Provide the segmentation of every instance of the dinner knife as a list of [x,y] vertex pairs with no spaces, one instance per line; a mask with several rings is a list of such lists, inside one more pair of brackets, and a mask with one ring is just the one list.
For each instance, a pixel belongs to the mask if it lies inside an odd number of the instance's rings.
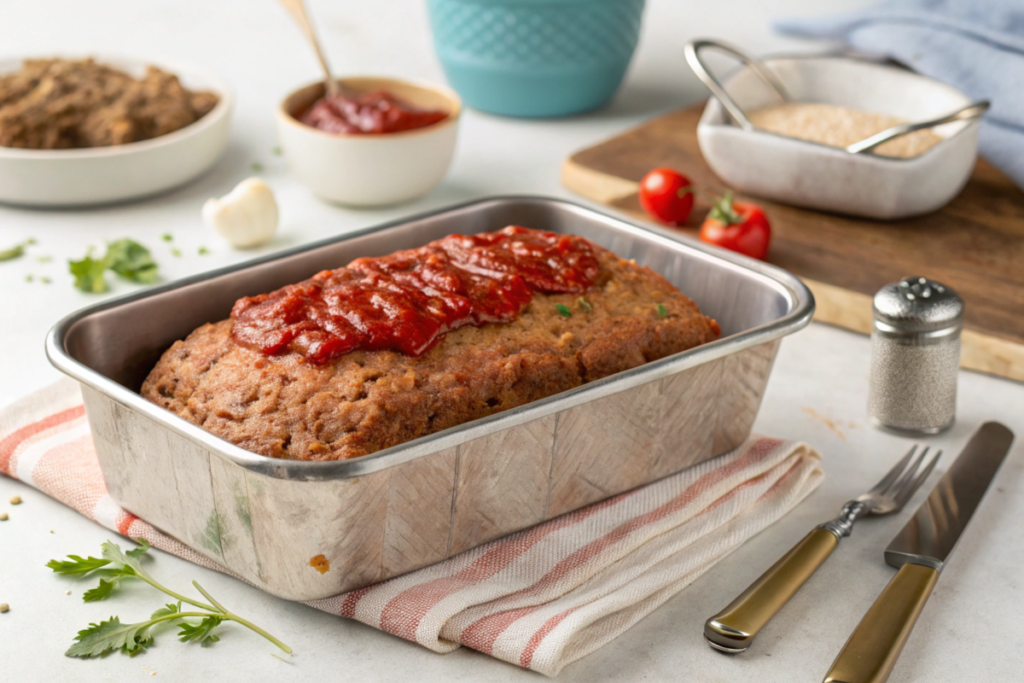
[[999,422],[986,422],[978,428],[954,463],[940,479],[926,500],[885,550],[885,562],[899,570],[863,618],[839,654],[825,678],[825,683],[884,683],[888,678],[919,615],[951,553],[1008,452],[1015,435]]

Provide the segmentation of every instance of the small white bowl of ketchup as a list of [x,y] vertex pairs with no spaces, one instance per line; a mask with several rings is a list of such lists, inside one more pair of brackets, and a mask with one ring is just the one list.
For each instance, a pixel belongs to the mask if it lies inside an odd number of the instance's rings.
[[462,102],[454,92],[444,87],[381,77],[352,77],[339,79],[344,91],[335,97],[325,97],[324,83],[320,82],[301,87],[284,99],[277,112],[278,129],[283,153],[292,172],[319,197],[328,201],[353,206],[377,206],[410,201],[430,191],[443,179],[453,157]]

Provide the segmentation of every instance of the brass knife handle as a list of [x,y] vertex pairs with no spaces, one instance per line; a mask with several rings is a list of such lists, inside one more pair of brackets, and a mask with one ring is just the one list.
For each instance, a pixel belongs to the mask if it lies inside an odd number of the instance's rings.
[[823,683],[884,683],[888,678],[938,578],[938,571],[930,567],[910,563],[903,565],[863,618],[836,659]]
[[780,559],[721,612],[709,619],[705,624],[704,635],[711,647],[724,652],[736,653],[745,651],[759,632],[831,554],[838,544],[838,537],[831,531],[817,527]]

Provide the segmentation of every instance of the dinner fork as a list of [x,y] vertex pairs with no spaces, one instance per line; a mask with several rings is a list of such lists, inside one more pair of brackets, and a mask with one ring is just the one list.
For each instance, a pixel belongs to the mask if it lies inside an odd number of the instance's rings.
[[929,448],[925,447],[915,458],[916,444],[871,490],[846,504],[837,518],[818,526],[781,558],[728,606],[705,623],[704,636],[710,646],[717,650],[728,653],[739,653],[748,649],[757,634],[833,552],[842,537],[849,536],[856,521],[865,515],[885,515],[898,512],[932,471],[942,453],[941,449],[926,462]]

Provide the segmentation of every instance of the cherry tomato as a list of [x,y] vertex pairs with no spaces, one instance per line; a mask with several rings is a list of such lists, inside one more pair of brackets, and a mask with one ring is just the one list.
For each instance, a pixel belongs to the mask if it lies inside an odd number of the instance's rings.
[[691,182],[687,177],[670,168],[658,168],[649,172],[640,182],[639,197],[642,208],[650,215],[659,220],[672,225],[680,225],[685,223],[691,211],[694,201]]
[[702,241],[762,260],[766,259],[770,242],[771,232],[768,220],[762,208],[757,205],[732,201],[732,193],[727,193],[714,206],[702,225],[699,236]]

